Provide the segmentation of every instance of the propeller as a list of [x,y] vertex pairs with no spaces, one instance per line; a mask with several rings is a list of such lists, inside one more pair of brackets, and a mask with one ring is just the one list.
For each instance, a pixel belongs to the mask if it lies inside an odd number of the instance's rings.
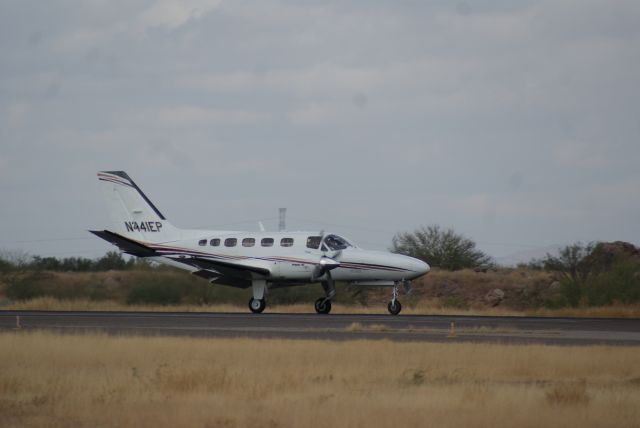
[[[342,253],[342,250],[339,250],[333,253],[331,257],[327,256],[327,252],[328,251],[324,250],[322,255],[318,263],[314,268],[311,279],[314,281],[326,275],[328,280],[332,281],[331,275],[330,271],[340,266],[340,262],[338,260]],[[321,246],[324,238],[324,229],[320,233],[320,238]]]

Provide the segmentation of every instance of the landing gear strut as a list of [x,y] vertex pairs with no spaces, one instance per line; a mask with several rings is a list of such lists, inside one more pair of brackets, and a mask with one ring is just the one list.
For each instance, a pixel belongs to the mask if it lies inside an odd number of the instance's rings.
[[322,281],[321,284],[326,294],[326,297],[317,299],[315,303],[315,309],[318,314],[329,314],[331,310],[331,300],[336,296],[335,283],[332,279],[328,281]]
[[252,313],[262,313],[266,307],[266,303],[265,299],[256,299],[252,297],[249,301],[248,305]]
[[402,306],[399,300],[397,300],[399,288],[397,283],[395,283],[393,287],[393,291],[392,298],[388,305],[388,309],[389,313],[393,315],[397,315],[401,312]]
[[252,280],[252,292],[253,296],[249,301],[248,306],[252,313],[262,313],[266,307],[266,302],[265,297],[267,288],[265,280]]

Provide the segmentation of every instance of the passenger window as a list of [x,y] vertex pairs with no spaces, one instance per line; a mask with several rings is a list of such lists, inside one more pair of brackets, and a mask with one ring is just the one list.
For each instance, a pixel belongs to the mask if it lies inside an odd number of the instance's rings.
[[237,242],[237,239],[235,238],[227,238],[226,240],[225,238],[224,245],[227,247],[232,247],[236,246]]
[[307,245],[306,243],[307,248],[315,249],[319,248],[322,237],[320,236],[309,236],[307,239]]
[[210,245],[213,246],[219,246],[221,241],[219,238],[215,238],[210,240]]
[[253,238],[244,238],[242,242],[242,246],[245,247],[253,247],[255,244],[255,239]]
[[198,242],[199,246],[205,246],[207,243],[207,239],[203,239]]
[[289,247],[293,246],[294,241],[293,238],[282,238],[280,244],[283,247]]
[[272,238],[263,238],[261,241],[261,246],[265,247],[269,247],[273,246],[274,242],[274,239]]

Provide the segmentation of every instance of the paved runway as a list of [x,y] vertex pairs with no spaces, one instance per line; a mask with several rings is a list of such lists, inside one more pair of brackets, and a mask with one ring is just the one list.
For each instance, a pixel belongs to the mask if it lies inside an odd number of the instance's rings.
[[53,330],[63,332],[104,332],[110,334],[182,336],[203,337],[236,337],[337,340],[372,339],[385,339],[401,341],[465,342],[521,343],[571,345],[640,345],[640,319],[533,318],[527,317],[435,316],[402,315],[395,317],[388,315],[342,315],[293,314],[193,313],[124,312],[51,312],[29,311],[0,311],[0,331],[13,331],[19,325],[22,330]]

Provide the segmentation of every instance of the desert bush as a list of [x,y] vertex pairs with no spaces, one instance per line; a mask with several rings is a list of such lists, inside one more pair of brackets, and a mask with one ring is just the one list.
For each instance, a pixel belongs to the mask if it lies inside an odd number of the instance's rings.
[[640,266],[635,263],[628,261],[622,261],[614,264],[611,271],[600,273],[591,277],[586,281],[584,286],[587,303],[592,306],[608,305],[617,302],[628,304],[635,303],[640,301]]
[[585,260],[592,252],[595,247],[595,243],[584,244],[578,242],[567,246],[558,251],[558,255],[552,255],[548,253],[541,262],[544,269],[555,272],[560,275],[563,279],[579,283],[584,282],[591,272],[591,266]]
[[13,269],[13,265],[8,261],[0,257],[0,273],[3,273],[11,271]]
[[561,302],[568,306],[576,307],[582,304],[590,306],[607,305],[617,302],[626,303],[634,303],[640,301],[640,265],[637,261],[622,254],[610,254],[603,252],[604,244],[589,244],[575,243],[560,250],[557,256],[548,255],[542,262],[544,268],[555,273],[561,283]]
[[470,305],[463,297],[455,295],[447,297],[443,299],[442,303],[445,308],[464,309],[469,309]]
[[545,270],[554,272],[561,284],[561,297],[556,303],[562,306],[568,306],[577,307],[583,299],[585,292],[585,283],[591,272],[589,264],[585,262],[585,258],[591,254],[596,244],[591,243],[586,245],[580,242],[565,246],[558,251],[558,255],[554,255],[547,253],[546,257],[539,262]]
[[5,276],[4,280],[8,283],[5,292],[10,299],[19,300],[27,300],[42,297],[52,297],[57,299],[70,300],[84,298],[91,298],[91,294],[87,292],[87,285],[85,281],[67,275],[62,278],[51,272],[45,271],[33,271],[27,272],[17,273],[13,275]]
[[44,296],[43,288],[41,284],[38,280],[37,282],[38,276],[35,272],[30,274],[16,275],[5,276],[4,281],[8,284],[5,290],[5,292],[8,298],[22,301]]
[[419,228],[412,232],[397,233],[393,238],[391,251],[396,253],[403,254],[423,260],[432,266],[448,270],[457,270],[491,264],[491,258],[476,248],[475,242],[457,233],[452,229],[442,229],[437,224]]
[[181,289],[177,285],[172,283],[166,284],[162,284],[150,282],[146,282],[135,286],[129,291],[127,298],[127,304],[150,304],[169,305],[181,303],[183,294]]
[[545,397],[548,403],[552,405],[576,405],[589,403],[590,398],[587,392],[586,382],[580,381],[581,382],[561,383],[549,389],[545,392]]

